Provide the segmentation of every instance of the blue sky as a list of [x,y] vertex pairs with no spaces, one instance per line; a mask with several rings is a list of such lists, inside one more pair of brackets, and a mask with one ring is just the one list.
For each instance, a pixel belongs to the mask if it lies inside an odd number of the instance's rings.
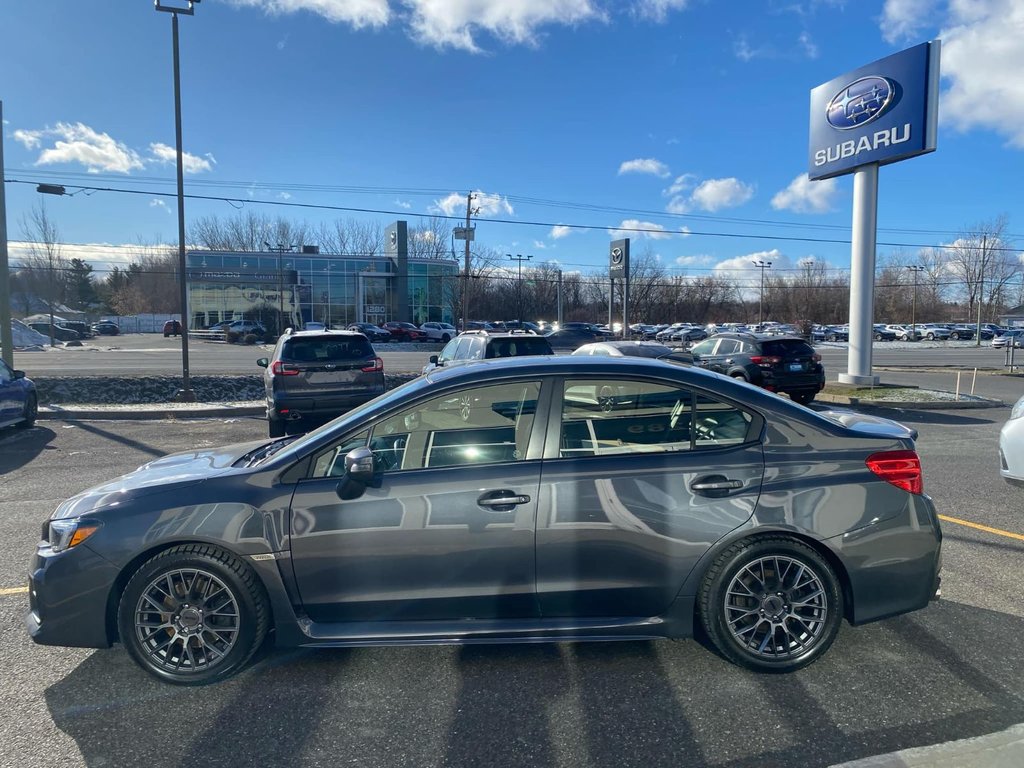
[[[205,0],[181,25],[186,192],[244,198],[246,208],[317,222],[363,215],[263,206],[256,201],[314,204],[393,211],[373,218],[382,222],[440,212],[463,213],[466,190],[480,191],[477,244],[586,270],[605,263],[609,239],[623,228],[655,230],[631,234],[634,252],[648,248],[673,272],[697,275],[735,267],[755,271],[750,258],[768,255],[782,271],[811,256],[842,270],[849,266],[849,245],[782,238],[848,239],[852,179],[805,183],[809,89],[857,66],[934,37],[943,38],[943,84],[937,152],[881,170],[879,241],[927,245],[949,243],[962,228],[1006,213],[1010,232],[1024,232],[1024,194],[1020,193],[1024,138],[1024,4],[1017,0],[476,0]],[[6,4],[0,60],[6,178],[174,192],[170,17],[143,0],[108,3],[52,0]],[[175,241],[174,198],[99,192],[46,200],[71,255],[110,260],[105,244]],[[6,185],[10,238],[22,237],[21,217],[39,198],[31,184]],[[235,214],[227,203],[188,201],[187,216]]]

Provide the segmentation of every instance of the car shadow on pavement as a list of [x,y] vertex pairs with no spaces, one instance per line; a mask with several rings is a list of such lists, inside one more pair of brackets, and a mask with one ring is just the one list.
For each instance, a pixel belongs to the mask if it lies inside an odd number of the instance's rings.
[[966,426],[1001,423],[1005,420],[1005,414],[995,417],[987,418],[975,416],[965,416],[960,414],[933,410],[922,410],[860,406],[854,409],[862,413],[887,418],[904,424],[923,424],[953,426]]
[[74,739],[88,766],[109,768],[157,762],[162,768],[197,765],[518,766],[641,766],[820,767],[906,748],[983,735],[1024,721],[1024,656],[1016,652],[1024,618],[941,600],[919,613],[842,631],[832,651],[812,666],[790,675],[760,675],[737,668],[693,642],[677,642],[296,650],[273,652],[237,678],[212,686],[185,688],[158,683],[143,672],[119,649],[95,652],[44,693],[54,725]]
[[55,439],[56,435],[54,431],[45,427],[36,426],[28,429],[21,429],[14,427],[0,429],[0,475],[4,475],[30,463],[35,457],[45,450],[55,448],[49,444]]
[[150,445],[101,428],[90,422],[68,419],[67,423],[102,438],[114,441],[154,457],[163,457],[167,452]]

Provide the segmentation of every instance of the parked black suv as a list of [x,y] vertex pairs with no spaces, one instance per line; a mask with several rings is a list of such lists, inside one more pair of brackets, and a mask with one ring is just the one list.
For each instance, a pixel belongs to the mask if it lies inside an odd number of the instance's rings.
[[448,342],[438,355],[431,355],[428,364],[422,369],[424,374],[438,367],[450,366],[478,360],[535,355],[550,355],[555,354],[547,338],[527,331],[515,331],[500,333],[488,333],[484,331],[467,331]]
[[808,405],[824,387],[825,376],[820,357],[803,338],[739,333],[723,333],[711,337],[692,347],[694,364],[731,377],[744,380],[773,392],[785,392],[796,402]]
[[265,380],[269,437],[280,437],[290,433],[308,431],[310,420],[322,420],[335,417],[382,394],[385,386],[382,360],[376,355],[368,339],[363,334],[349,331],[325,331],[287,332],[280,337],[270,358],[260,358],[256,364],[266,369]]

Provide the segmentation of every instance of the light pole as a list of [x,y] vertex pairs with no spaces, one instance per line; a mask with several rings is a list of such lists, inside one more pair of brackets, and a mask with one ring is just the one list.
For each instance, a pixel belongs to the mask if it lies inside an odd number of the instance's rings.
[[517,320],[521,327],[523,322],[522,313],[522,265],[523,261],[528,261],[532,259],[532,255],[523,256],[518,254],[514,256],[507,254],[507,258],[518,262],[517,297]]
[[911,336],[917,336],[916,325],[916,299],[918,283],[918,273],[925,271],[925,267],[920,265],[909,265],[908,269],[912,271],[913,275],[912,313],[911,318]]
[[155,0],[155,10],[172,14],[173,69],[175,114],[176,162],[178,209],[178,238],[180,305],[182,331],[180,335],[182,352],[182,389],[176,394],[176,400],[183,402],[193,402],[196,398],[191,386],[189,371],[188,337],[190,321],[188,316],[187,271],[185,248],[185,235],[181,109],[178,18],[178,14],[194,15],[194,4],[202,0],[188,0],[186,7],[164,6],[160,0]]
[[765,270],[772,268],[772,262],[758,259],[752,262],[760,271],[760,284],[759,307],[759,318],[758,323],[760,326],[763,322],[763,309],[764,287],[764,280]]
[[279,303],[278,336],[284,332],[284,315],[283,292],[283,270],[282,257],[284,252],[292,252],[296,246],[292,245],[284,245],[278,242],[277,246],[271,246],[268,242],[264,241],[264,246],[267,251],[276,253],[278,258],[278,287]]
[[9,367],[13,368],[13,336],[11,322],[10,289],[8,244],[7,239],[5,193],[5,181],[3,177],[3,147],[2,124],[3,106],[0,100],[0,346],[3,360]]

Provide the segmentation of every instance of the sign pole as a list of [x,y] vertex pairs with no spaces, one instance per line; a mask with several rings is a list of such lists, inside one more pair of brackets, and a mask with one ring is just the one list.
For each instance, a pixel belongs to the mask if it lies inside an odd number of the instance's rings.
[[878,164],[860,166],[854,173],[852,236],[851,240],[850,329],[848,356],[848,372],[837,377],[840,383],[859,385],[877,385],[880,378],[872,374],[873,314],[873,296],[876,242],[878,187]]

